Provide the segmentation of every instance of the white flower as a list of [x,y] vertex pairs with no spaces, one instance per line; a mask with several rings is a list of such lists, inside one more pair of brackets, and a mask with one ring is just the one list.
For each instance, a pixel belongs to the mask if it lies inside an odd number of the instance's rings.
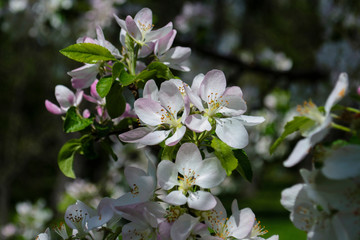
[[161,188],[165,190],[169,190],[175,187],[177,187],[162,199],[168,203],[176,206],[185,204],[187,203],[189,207],[199,210],[208,210],[213,208],[216,204],[215,197],[210,192],[202,190],[204,188],[208,189],[219,185],[226,178],[226,172],[222,167],[219,160],[215,157],[202,160],[200,152],[195,144],[189,143],[185,143],[180,148],[176,157],[175,163],[167,160],[164,160],[159,163],[157,172],[158,182]]
[[289,167],[293,166],[302,160],[308,153],[311,147],[322,140],[327,134],[331,125],[332,119],[330,112],[331,108],[339,101],[345,96],[348,86],[348,77],[346,73],[341,73],[335,86],[328,98],[325,105],[325,115],[320,112],[316,106],[316,105],[311,102],[305,103],[303,107],[299,107],[298,110],[300,112],[304,115],[311,119],[315,122],[315,126],[303,134],[305,138],[299,141],[288,158],[284,163],[284,167]]

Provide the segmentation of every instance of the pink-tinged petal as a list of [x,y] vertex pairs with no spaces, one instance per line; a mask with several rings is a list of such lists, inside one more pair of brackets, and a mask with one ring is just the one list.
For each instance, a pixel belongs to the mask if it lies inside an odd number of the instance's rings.
[[166,139],[171,132],[171,130],[161,130],[157,131],[154,131],[148,134],[139,140],[138,143],[145,145],[156,145],[160,143],[161,142]]
[[95,80],[97,76],[99,70],[99,64],[85,64],[85,65],[79,68],[73,70],[67,73],[72,77],[71,81],[73,87],[77,89],[81,89],[89,87]]
[[350,144],[345,146],[341,147],[330,152],[330,153],[324,162],[324,166],[321,169],[325,176],[331,179],[338,179],[354,178],[360,175],[360,163],[359,159],[360,153],[360,145]]
[[151,54],[154,50],[155,46],[155,43],[153,42],[147,42],[146,44],[142,46],[139,52],[138,57],[139,58],[144,58]]
[[186,127],[185,126],[181,126],[183,127],[178,128],[172,136],[167,139],[166,138],[165,144],[168,146],[173,146],[177,144],[183,137],[184,136],[186,131]]
[[333,90],[329,96],[326,102],[325,107],[326,114],[330,114],[329,113],[332,107],[333,106],[344,97],[347,92],[348,87],[349,83],[348,81],[348,77],[347,73],[341,73]]
[[191,69],[188,67],[180,64],[168,62],[164,62],[164,64],[168,66],[169,68],[184,72],[189,72]]
[[178,172],[174,163],[168,160],[162,160],[158,165],[157,175],[158,183],[162,189],[166,190],[170,190],[172,188],[177,185],[179,185],[178,180]]
[[127,31],[129,35],[133,37],[134,39],[142,41],[142,34],[138,26],[135,22],[133,18],[131,16],[127,16],[125,20],[126,24]]
[[89,110],[87,109],[86,108],[83,112],[82,116],[85,118],[89,118],[91,114]]
[[176,30],[173,30],[168,33],[168,34],[161,38],[157,40],[156,44],[155,45],[154,52],[156,56],[160,56],[162,55],[171,48],[172,45],[177,32]]
[[185,143],[183,144],[182,144],[177,153],[175,163],[178,170],[182,175],[187,174],[189,169],[197,170],[202,163],[202,157],[200,152],[198,148],[195,144],[191,143]]
[[119,135],[120,140],[124,142],[134,143],[139,141],[142,138],[148,134],[152,132],[152,129],[145,127],[140,127],[126,132]]
[[225,170],[218,159],[214,157],[215,158],[209,158],[202,161],[202,166],[197,171],[198,176],[196,179],[196,185],[197,185],[203,188],[212,188],[222,183],[226,177],[226,172]]
[[234,95],[228,95],[226,96],[222,96],[221,100],[220,101],[223,105],[224,106],[219,108],[218,112],[223,114],[225,116],[237,116],[242,114],[247,111],[247,106],[245,102],[242,97]]
[[177,87],[174,83],[169,81],[166,81],[161,84],[159,92],[159,99],[162,106],[163,106],[176,118],[179,111],[183,109],[184,105],[184,101],[181,93]]
[[304,138],[298,142],[290,155],[287,159],[283,164],[286,167],[291,167],[295,165],[303,159],[308,153],[310,149],[313,145],[310,143],[310,139],[308,138]]
[[191,54],[191,48],[185,47],[175,47],[173,48],[172,48],[166,52],[161,56],[159,58],[160,61],[166,63],[164,64],[169,63],[171,66],[179,64],[183,62],[189,58]]
[[96,103],[97,105],[98,101],[98,100],[93,97],[86,94],[84,94],[84,98],[88,101],[94,103]]
[[100,26],[96,26],[96,28],[97,40],[99,41],[99,45],[104,46],[105,46],[105,41],[106,41],[104,36],[103,31]]
[[114,16],[116,21],[122,29],[123,30],[127,31],[126,23],[125,21],[121,19],[117,16],[114,14],[112,15]]
[[248,134],[245,128],[240,120],[233,118],[218,118],[220,119],[216,119],[216,127],[215,131],[218,137],[225,143],[231,147],[239,149],[241,149],[247,146],[249,140],[248,139]]
[[215,197],[209,192],[202,191],[198,191],[196,192],[189,192],[189,197],[188,195],[187,202],[189,207],[198,210],[205,211],[213,209],[215,207],[217,202],[216,201]]
[[225,76],[223,72],[219,70],[210,70],[205,76],[200,87],[201,98],[206,102],[208,103],[213,100],[216,99],[220,98],[223,94],[226,88],[226,80]]
[[158,234],[157,238],[163,240],[161,239],[167,240],[171,240],[170,231],[173,224],[174,223],[170,223],[166,221],[162,221],[164,222],[159,223],[158,228]]
[[205,110],[203,106],[203,104],[201,98],[196,94],[197,93],[191,90],[193,89],[191,89],[187,86],[185,86],[186,95],[187,95],[191,103],[197,108],[198,108],[199,111],[203,111]]
[[90,218],[88,221],[88,229],[90,230],[101,226],[105,224],[113,218],[114,214],[114,212],[112,208],[113,199],[108,198],[104,197],[100,202],[97,208],[97,211],[98,215]]
[[182,192],[183,191],[173,191],[171,192],[162,200],[170,204],[177,206],[185,204],[187,201],[187,199]]
[[166,35],[172,30],[173,26],[171,22],[170,21],[167,25],[159,29],[155,30],[153,30],[147,33],[145,38],[146,42],[148,42],[159,39]]
[[95,39],[88,37],[85,36],[85,37],[78,38],[76,42],[77,43],[87,43],[98,44],[98,41]]
[[126,30],[122,29],[121,29],[119,37],[119,40],[122,46],[126,46],[125,40],[126,38],[126,34],[127,34]]
[[251,209],[250,208],[246,208],[239,211],[237,209],[236,213],[233,213],[232,218],[231,216],[228,222],[229,229],[233,222],[234,221],[236,228],[232,231],[231,236],[235,237],[240,239],[245,237],[250,234],[255,222],[255,216]]
[[84,93],[82,90],[77,90],[75,94],[75,101],[74,105],[77,106],[79,106],[82,100]]
[[144,98],[140,98],[135,101],[134,105],[135,113],[137,114],[141,121],[142,121],[146,124],[152,126],[156,126],[162,124],[162,118],[165,113],[166,113],[166,109],[162,107],[160,103],[150,99]]
[[182,215],[176,220],[171,228],[171,239],[176,240],[187,240],[195,226],[199,223],[199,218],[192,217],[191,215],[185,213],[185,214]]
[[58,102],[62,108],[66,109],[74,105],[75,101],[75,94],[70,90],[66,87],[62,85],[57,85],[55,88],[55,96]]
[[236,86],[232,86],[234,87],[230,87],[226,88],[224,94],[223,92],[223,96],[238,96],[242,98],[243,97],[243,93],[240,87]]
[[205,75],[201,73],[194,77],[191,87],[191,90],[198,96],[200,97],[200,88],[201,84],[204,79]]
[[[215,195],[214,197],[216,201],[216,206],[210,211],[203,213],[204,219],[206,224],[211,228],[217,232],[221,232],[221,228],[227,217],[226,210],[220,200]],[[214,221],[214,219],[218,220],[219,222],[219,225],[217,221]]]
[[153,81],[152,79],[147,81],[144,87],[143,93],[143,97],[146,98],[151,99],[155,101],[158,101],[158,88],[154,80]]
[[265,120],[265,118],[261,116],[256,116],[240,115],[242,116],[238,116],[234,118],[241,120],[242,124],[246,126],[253,126],[263,123]]
[[47,100],[45,100],[45,106],[47,110],[51,113],[55,115],[60,115],[66,112],[66,111],[63,110],[59,107],[53,103]]
[[141,29],[141,31],[146,32],[150,31],[152,28],[152,11],[148,8],[143,8],[135,15],[134,20],[136,24],[137,24],[139,29]]

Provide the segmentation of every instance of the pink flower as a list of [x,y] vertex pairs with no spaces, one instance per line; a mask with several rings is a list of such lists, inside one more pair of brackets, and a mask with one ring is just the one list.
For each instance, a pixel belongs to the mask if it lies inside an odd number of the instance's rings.
[[58,106],[48,100],[45,100],[45,106],[47,110],[51,113],[56,115],[60,115],[66,113],[68,109],[72,106],[77,106],[81,103],[83,95],[83,91],[77,91],[75,95],[71,90],[70,90],[66,87],[62,85],[57,85],[55,88],[55,96],[60,106]]

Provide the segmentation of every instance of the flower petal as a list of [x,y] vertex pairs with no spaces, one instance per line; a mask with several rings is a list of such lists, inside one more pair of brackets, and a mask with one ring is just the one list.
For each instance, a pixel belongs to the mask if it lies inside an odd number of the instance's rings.
[[261,116],[251,116],[245,115],[241,115],[234,118],[241,120],[243,125],[248,126],[253,126],[263,123],[265,120],[265,118]]
[[62,108],[66,109],[74,105],[75,101],[75,94],[70,90],[66,87],[62,85],[57,85],[55,88],[55,96],[58,102]]
[[152,27],[152,13],[151,9],[147,8],[143,8],[136,14],[134,18],[134,22],[138,25],[138,28],[145,32],[151,31]]
[[172,30],[173,26],[171,22],[168,23],[168,24],[161,28],[156,30],[153,30],[147,33],[145,37],[145,42],[148,42],[159,39],[166,35]]
[[204,117],[203,115],[198,114],[195,114],[188,116],[185,121],[186,126],[193,131],[198,133],[201,132],[206,131],[210,131],[212,128],[210,122],[208,121],[208,117]]
[[131,16],[127,16],[125,20],[126,24],[127,31],[130,36],[131,36],[136,40],[141,41],[142,39],[142,34],[138,26],[135,22],[133,18]]
[[[250,208],[246,208],[239,211],[238,210],[232,215],[227,223],[228,223],[229,228],[234,222],[236,227],[232,228],[234,229],[231,234],[231,236],[235,237],[240,239],[246,237],[251,231],[254,225],[255,219],[255,215]],[[234,207],[232,207],[233,212],[234,211]],[[234,206],[234,201],[233,204]]]
[[188,205],[191,208],[198,210],[205,211],[213,209],[216,205],[216,200],[214,196],[209,192],[201,191],[202,190],[195,192],[189,192],[189,195],[187,199]]
[[156,44],[155,45],[154,52],[156,56],[160,56],[162,55],[169,50],[172,45],[177,32],[176,30],[173,30],[168,33],[168,34],[161,38],[157,40]]
[[304,138],[298,142],[290,155],[287,159],[283,164],[286,167],[291,167],[295,165],[303,159],[308,153],[310,149],[313,145],[311,143],[309,138]]
[[219,159],[215,158],[209,158],[202,161],[202,166],[195,172],[199,175],[196,179],[196,185],[197,185],[203,188],[212,188],[216,186],[217,186],[223,182],[226,176],[226,172],[224,168],[222,167],[220,162]]
[[66,111],[63,110],[59,107],[53,103],[47,100],[45,100],[45,106],[47,110],[51,113],[55,115],[60,115],[66,112]]
[[159,131],[154,131],[148,134],[139,140],[138,143],[145,145],[156,145],[160,143],[161,142],[166,139],[171,132],[171,130],[157,130]]
[[142,138],[151,132],[152,132],[152,129],[145,127],[140,127],[126,132],[119,135],[120,140],[124,142],[134,143],[139,141]]
[[325,110],[328,115],[330,111],[333,105],[334,105],[344,97],[347,91],[349,83],[348,82],[348,77],[347,73],[341,73],[333,90],[329,96],[326,102],[325,106]]
[[185,204],[187,201],[187,199],[182,192],[183,191],[171,191],[164,199],[163,197],[163,201],[164,201],[170,204],[177,206]]
[[188,173],[189,169],[195,170],[196,171],[201,165],[202,161],[202,157],[200,152],[198,148],[195,144],[191,143],[186,143],[182,144],[177,153],[175,163],[179,173],[183,174]]
[[218,137],[224,142],[231,147],[239,149],[241,149],[247,146],[248,142],[248,134],[245,128],[240,120],[233,118],[217,118],[216,121],[216,127],[215,131]]
[[208,103],[213,100],[220,98],[223,94],[226,88],[226,80],[225,76],[223,72],[219,70],[210,70],[205,76],[200,87],[201,98],[206,102]]
[[178,185],[178,172],[173,162],[166,160],[164,160],[160,162],[158,166],[157,175],[158,182],[161,188],[168,190],[172,188],[176,185]]
[[183,137],[184,136],[186,131],[186,127],[185,126],[181,126],[183,127],[178,128],[172,136],[167,139],[166,138],[165,144],[169,146],[173,146],[177,144]]
[[141,98],[136,100],[134,104],[134,108],[136,113],[140,119],[142,121],[146,124],[152,126],[156,126],[162,124],[162,120],[161,119],[163,114],[166,110],[162,107],[160,103],[155,101],[151,99],[143,98]]
[[161,84],[159,92],[159,99],[162,106],[163,106],[176,118],[179,111],[183,109],[184,105],[184,100],[181,93],[178,88],[174,83],[169,81],[166,81]]
[[196,94],[197,93],[191,90],[193,89],[191,89],[187,86],[185,86],[186,95],[187,95],[190,101],[190,102],[194,104],[196,108],[198,108],[199,111],[203,111],[205,110],[203,106],[203,104],[201,98]]
[[195,226],[199,223],[199,218],[192,217],[191,215],[184,213],[186,214],[181,215],[173,224],[171,228],[171,239],[176,240],[185,240],[190,236],[191,232]]
[[158,88],[154,80],[152,79],[151,79],[147,81],[144,87],[143,93],[143,97],[146,98],[151,99],[155,101],[158,101]]

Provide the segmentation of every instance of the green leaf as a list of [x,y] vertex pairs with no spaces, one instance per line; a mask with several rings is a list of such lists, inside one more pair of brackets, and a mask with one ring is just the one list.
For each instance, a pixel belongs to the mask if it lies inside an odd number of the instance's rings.
[[135,81],[136,77],[128,73],[124,70],[122,70],[120,75],[119,78],[120,83],[124,86],[127,86],[131,84]]
[[92,118],[84,118],[80,115],[77,112],[76,107],[73,106],[69,108],[66,114],[64,124],[63,126],[66,133],[75,132],[85,129],[87,127],[92,124],[93,120]]
[[122,63],[118,62],[116,62],[112,67],[112,73],[113,81],[117,81],[120,76],[121,73],[124,69],[124,65]]
[[148,69],[149,71],[154,70],[156,70],[156,76],[157,78],[161,78],[166,79],[166,80],[175,78],[175,77],[172,73],[168,66],[160,62],[153,62],[148,65]]
[[104,77],[100,79],[96,86],[96,90],[100,97],[102,98],[106,97],[106,96],[109,92],[111,88],[113,82],[113,78],[109,76],[108,77]]
[[74,157],[75,153],[79,151],[81,148],[81,140],[79,139],[71,139],[63,145],[59,152],[57,162],[58,160],[58,165],[63,174],[66,176],[74,179],[75,175],[73,169],[73,165]]
[[236,169],[241,175],[242,177],[250,182],[252,181],[252,178],[253,174],[251,165],[247,155],[244,150],[240,149],[236,149],[238,150],[233,150],[234,154],[238,161],[238,165]]
[[282,134],[274,143],[270,148],[270,154],[274,154],[273,153],[283,140],[289,135],[299,130],[301,130],[307,128],[312,124],[313,120],[310,119],[304,116],[296,116],[298,117],[294,117],[293,120],[287,123],[284,128],[284,132]]
[[126,104],[125,98],[124,98],[122,93],[123,89],[119,84],[119,83],[115,81],[106,97],[106,106],[108,113],[109,114],[111,118],[116,118],[120,116],[124,112]]
[[214,153],[218,159],[219,159],[228,176],[230,176],[232,172],[232,171],[236,169],[238,165],[238,161],[234,155],[234,154],[231,147],[217,138],[213,138],[212,142],[211,143],[211,147],[214,149]]
[[139,73],[136,77],[136,80],[143,80],[145,81],[151,79],[155,77],[157,72],[156,70],[143,70],[143,71]]
[[118,160],[117,156],[113,150],[112,146],[110,145],[114,144],[110,140],[109,138],[106,138],[101,141],[100,142],[101,147],[109,154],[110,154],[114,161],[117,161]]
[[168,160],[173,161],[171,160],[175,159],[175,155],[176,151],[175,151],[177,148],[177,146],[168,146],[166,144],[162,150],[161,156],[161,160]]
[[99,45],[91,43],[80,43],[72,45],[71,45],[59,51],[63,54],[63,55],[69,58],[79,62],[88,63],[93,64],[102,61],[116,60],[116,59],[111,53],[108,49]]
[[90,135],[84,135],[81,139],[81,150],[78,152],[83,155],[88,159],[95,159],[98,157],[96,151],[95,153],[94,144],[94,137]]

